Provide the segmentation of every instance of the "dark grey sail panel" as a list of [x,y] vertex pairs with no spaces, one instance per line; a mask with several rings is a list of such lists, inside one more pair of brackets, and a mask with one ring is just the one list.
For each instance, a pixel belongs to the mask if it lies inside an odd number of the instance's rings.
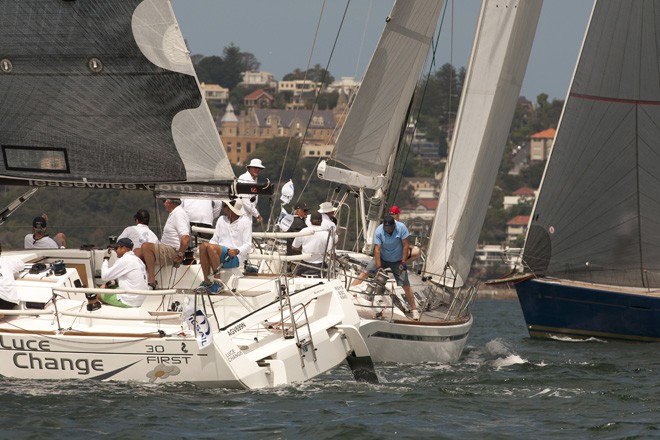
[[591,282],[631,286],[656,286],[660,285],[660,162],[660,53],[660,10],[656,2],[639,0],[630,2],[600,1],[596,3],[564,112],[533,215],[523,257],[532,270],[539,274]]
[[[62,181],[145,182],[187,181],[191,178],[176,144],[173,123],[175,116],[185,110],[199,108],[204,102],[194,75],[178,72],[157,66],[146,57],[136,42],[133,27],[134,14],[142,0],[68,1],[21,0],[0,2],[0,145],[3,155],[0,165],[0,176]],[[212,152],[206,160],[220,162],[225,154]],[[171,8],[168,3],[150,1],[158,7]],[[214,177],[212,166],[207,174]],[[203,177],[204,171],[193,177]],[[164,20],[165,15],[153,19]]]

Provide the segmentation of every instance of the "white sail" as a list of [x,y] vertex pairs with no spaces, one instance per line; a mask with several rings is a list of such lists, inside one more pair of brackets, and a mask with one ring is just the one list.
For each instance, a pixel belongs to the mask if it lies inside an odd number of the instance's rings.
[[448,266],[452,279],[443,281],[446,285],[459,286],[463,285],[468,275],[501,160],[531,49],[543,0],[520,1],[516,0],[502,1],[488,0],[483,2],[467,73],[447,168],[441,189],[440,200],[434,221],[426,267],[427,275],[442,275]]
[[445,2],[441,0],[407,0],[398,2],[394,6],[351,109],[336,143],[332,157],[352,170],[367,176],[378,176],[386,173],[393,152],[397,146],[406,114],[420,74],[426,60],[439,17]]

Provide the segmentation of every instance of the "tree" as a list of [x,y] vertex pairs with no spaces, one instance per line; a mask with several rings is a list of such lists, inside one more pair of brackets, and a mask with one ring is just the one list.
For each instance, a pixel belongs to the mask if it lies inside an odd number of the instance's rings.
[[221,84],[220,81],[221,80],[220,73],[222,71],[224,62],[222,58],[218,56],[212,56],[201,59],[195,67],[200,82],[215,84]]
[[304,79],[319,83],[321,83],[326,86],[334,81],[334,77],[325,69],[319,64],[316,64],[315,66],[305,71],[304,71],[299,68],[294,69],[294,71],[284,75],[283,80],[287,81],[298,80],[304,80]]
[[248,71],[255,71],[260,68],[260,64],[256,57],[252,54],[247,52],[241,52],[239,47],[232,43],[223,49],[223,57],[215,55],[199,59],[199,54],[194,57],[198,60],[195,66],[196,72],[200,81],[209,83],[218,84],[231,90],[242,80],[242,73]]

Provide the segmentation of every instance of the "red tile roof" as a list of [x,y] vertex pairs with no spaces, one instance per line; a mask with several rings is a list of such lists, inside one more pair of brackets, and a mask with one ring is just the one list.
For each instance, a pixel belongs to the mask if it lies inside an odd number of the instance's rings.
[[257,89],[252,92],[246,96],[245,96],[244,100],[255,100],[262,96],[262,95],[266,95],[269,99],[273,99],[270,94],[261,89]]
[[437,208],[438,204],[438,199],[434,198],[431,198],[427,199],[417,199],[418,205],[423,205],[426,209],[430,210],[434,210]]
[[552,128],[550,128],[531,135],[530,138],[539,139],[554,139],[556,133],[556,129]]
[[530,217],[531,216],[523,215],[518,215],[507,222],[507,225],[516,226],[524,226],[528,225]]
[[521,196],[534,196],[535,194],[535,190],[531,188],[527,187],[522,187],[514,191],[512,195]]

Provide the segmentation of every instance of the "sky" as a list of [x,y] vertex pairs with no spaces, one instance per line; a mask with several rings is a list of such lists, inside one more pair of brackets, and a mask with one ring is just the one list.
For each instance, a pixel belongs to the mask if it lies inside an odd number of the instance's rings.
[[[222,55],[223,48],[233,43],[244,52],[252,53],[261,64],[261,70],[273,73],[277,80],[296,68],[305,69],[316,64],[327,66],[330,73],[337,79],[344,76],[361,78],[382,31],[385,19],[391,10],[394,0],[350,0],[342,25],[342,17],[347,4],[345,0],[241,0],[172,0],[173,7],[191,54]],[[540,93],[547,93],[550,99],[565,99],[592,6],[592,0],[545,0],[521,93],[533,102]],[[458,67],[466,66],[480,8],[480,0],[449,0],[442,26],[435,63],[438,67],[448,62]]]

